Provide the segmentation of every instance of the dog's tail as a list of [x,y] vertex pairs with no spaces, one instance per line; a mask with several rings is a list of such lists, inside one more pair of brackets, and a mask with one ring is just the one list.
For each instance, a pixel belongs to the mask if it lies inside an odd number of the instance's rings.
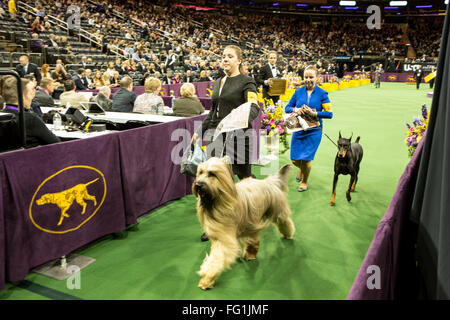
[[97,178],[85,184],[86,186],[95,182],[100,178]]
[[280,189],[286,192],[288,189],[289,177],[292,167],[293,166],[289,164],[285,164],[278,172],[277,175]]
[[360,137],[359,135],[355,141],[355,143],[359,143]]

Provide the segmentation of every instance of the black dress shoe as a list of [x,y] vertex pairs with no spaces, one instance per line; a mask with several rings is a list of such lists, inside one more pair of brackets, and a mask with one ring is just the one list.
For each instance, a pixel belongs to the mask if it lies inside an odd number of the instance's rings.
[[201,237],[201,241],[204,242],[209,240],[209,239],[204,232]]

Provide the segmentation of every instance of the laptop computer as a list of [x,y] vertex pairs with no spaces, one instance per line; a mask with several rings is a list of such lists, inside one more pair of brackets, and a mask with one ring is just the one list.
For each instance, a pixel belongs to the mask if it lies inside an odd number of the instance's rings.
[[94,102],[81,102],[82,107],[86,109],[88,114],[95,114],[104,115],[105,113],[105,111],[98,103]]

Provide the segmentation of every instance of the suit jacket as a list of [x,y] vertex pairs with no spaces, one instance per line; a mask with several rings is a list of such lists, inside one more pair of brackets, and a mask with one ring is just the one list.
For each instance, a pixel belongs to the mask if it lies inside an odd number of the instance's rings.
[[83,76],[81,79],[81,80],[83,84],[86,88],[89,88],[89,84],[93,82],[91,80],[90,82],[86,76]]
[[414,73],[414,78],[415,78],[417,82],[421,82],[422,78],[423,78],[423,74],[424,74],[423,70],[421,70],[417,69]]
[[162,77],[162,80],[163,84],[172,84],[175,82],[172,79],[172,77],[169,77],[166,75]]
[[42,78],[39,68],[35,64],[31,63],[28,64],[27,72],[25,74],[25,70],[23,66],[19,64],[19,65],[16,66],[16,69],[21,78],[22,78],[27,74],[31,74],[31,73],[35,75],[38,86],[39,85]]
[[187,83],[187,82],[191,83],[196,81],[196,78],[192,75],[189,77],[186,76],[188,75],[184,75],[182,81],[184,82],[182,83]]
[[179,97],[181,98],[174,99],[173,102],[173,114],[176,116],[187,117],[194,116],[202,114],[205,110],[198,98],[194,97]]
[[114,95],[112,105],[112,111],[127,112],[131,112],[133,111],[134,103],[137,97],[136,93],[128,91],[128,90],[122,88]]
[[36,90],[36,93],[34,98],[32,101],[32,103],[36,103],[37,104],[41,107],[55,107],[53,98],[52,97],[52,96],[47,93],[40,90]]
[[84,84],[81,77],[79,75],[75,75],[77,76],[74,76],[73,80],[76,86],[76,90],[86,90],[87,88]]
[[79,109],[83,109],[81,105],[80,106],[80,102],[88,102],[88,100],[84,95],[77,93],[74,91],[66,91],[61,94],[59,98],[62,106],[64,107],[69,102],[71,106]]
[[[275,77],[269,65],[270,64],[267,64],[261,68],[259,76],[255,77],[257,78],[257,84],[258,86],[262,85],[263,87],[263,93],[264,95],[268,95],[267,93],[269,89],[269,85],[266,85],[264,82],[269,79]],[[281,71],[277,66],[277,77],[281,75]]]
[[145,67],[142,63],[138,63],[136,69],[137,71],[141,73],[145,73],[147,69]]
[[117,65],[115,65],[115,69],[119,72],[120,75],[128,74],[127,69],[124,67]]
[[[24,116],[26,131],[26,147],[28,148],[32,147],[60,142],[60,139],[53,134],[46,126],[42,119],[36,114],[28,111],[24,112]],[[18,117],[19,112],[14,110],[5,109],[0,112],[14,113]]]

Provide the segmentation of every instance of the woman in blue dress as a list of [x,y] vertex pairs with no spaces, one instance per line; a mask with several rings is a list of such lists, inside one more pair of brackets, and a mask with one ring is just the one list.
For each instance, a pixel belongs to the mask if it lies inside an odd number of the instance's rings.
[[[308,190],[308,179],[311,169],[311,164],[322,138],[322,118],[326,118],[331,119],[333,115],[331,108],[331,104],[326,91],[318,87],[316,83],[318,76],[318,71],[314,66],[308,66],[304,72],[304,86],[296,90],[285,108],[285,113],[299,113],[306,112],[319,118],[320,126],[315,127],[293,133],[291,141],[291,152],[290,157],[293,164],[299,168],[296,178],[297,181],[301,183],[298,189],[300,192]],[[303,107],[302,111],[299,110]]]

